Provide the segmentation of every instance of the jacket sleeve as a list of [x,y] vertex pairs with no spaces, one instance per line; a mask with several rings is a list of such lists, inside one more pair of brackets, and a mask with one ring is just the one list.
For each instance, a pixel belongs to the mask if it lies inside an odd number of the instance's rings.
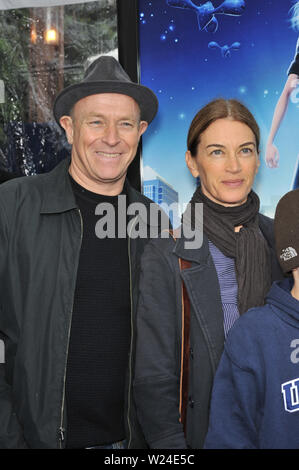
[[[0,448],[5,449],[19,449],[27,447],[23,437],[23,433],[21,427],[14,409],[12,390],[6,379],[5,362],[5,353],[0,364]],[[5,275],[6,255],[8,251],[8,244],[7,223],[5,215],[0,203],[0,340],[4,345],[6,336],[4,329],[5,321],[3,309],[3,305],[5,297],[5,292],[3,292],[3,279]]]
[[[254,368],[245,366],[246,359],[246,355],[251,353],[246,347],[246,339],[242,341],[241,333],[237,338],[228,336],[227,343],[217,370],[214,381],[211,403],[209,427],[204,447],[208,449],[258,449],[259,396],[260,394],[260,388]],[[231,354],[231,347],[236,350]],[[232,344],[236,339],[238,344]]]
[[24,439],[22,430],[14,409],[11,388],[6,381],[5,376],[4,364],[0,364],[0,449],[22,449],[27,448],[27,446]]
[[138,416],[147,442],[150,448],[165,449],[187,448],[182,426],[179,420],[179,378],[178,374],[179,364],[178,351],[177,312],[174,276],[170,265],[162,252],[157,247],[159,240],[147,243],[141,262],[141,270],[137,319],[137,333],[136,356],[134,391]]

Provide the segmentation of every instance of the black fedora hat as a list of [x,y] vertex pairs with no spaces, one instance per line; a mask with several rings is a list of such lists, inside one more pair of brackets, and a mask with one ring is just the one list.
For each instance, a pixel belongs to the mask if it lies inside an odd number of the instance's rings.
[[117,60],[111,56],[100,56],[88,67],[82,80],[76,84],[68,86],[60,92],[56,98],[53,111],[55,118],[59,125],[60,118],[64,115],[68,115],[75,103],[81,99],[90,95],[101,93],[116,93],[128,95],[134,99],[139,104],[141,115],[141,119],[150,123],[156,115],[158,108],[158,101],[156,95],[148,88],[139,84],[132,82]]

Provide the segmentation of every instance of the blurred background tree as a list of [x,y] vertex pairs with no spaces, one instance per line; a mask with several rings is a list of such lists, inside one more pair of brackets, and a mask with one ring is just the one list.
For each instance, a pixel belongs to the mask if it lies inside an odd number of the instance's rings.
[[52,110],[55,98],[60,90],[82,78],[86,67],[96,56],[107,53],[117,54],[117,17],[115,0],[101,0],[64,6],[0,11],[0,78],[3,82],[5,90],[3,99],[0,98],[0,167],[19,175],[25,175],[50,171],[69,151],[64,135],[53,119]]

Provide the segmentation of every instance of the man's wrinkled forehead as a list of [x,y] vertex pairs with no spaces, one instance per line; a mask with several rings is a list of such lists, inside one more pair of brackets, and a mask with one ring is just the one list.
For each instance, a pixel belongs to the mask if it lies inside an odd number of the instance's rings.
[[133,98],[129,96],[124,94],[114,93],[98,93],[100,94],[90,95],[85,97],[77,101],[71,109],[69,114],[73,120],[78,117],[78,111],[81,115],[82,112],[87,115],[99,115],[103,116],[111,111],[111,106],[115,106],[119,101],[121,104],[122,111],[125,107],[127,112],[123,117],[128,119],[134,116],[134,120],[139,123],[141,119],[141,111],[139,105]]

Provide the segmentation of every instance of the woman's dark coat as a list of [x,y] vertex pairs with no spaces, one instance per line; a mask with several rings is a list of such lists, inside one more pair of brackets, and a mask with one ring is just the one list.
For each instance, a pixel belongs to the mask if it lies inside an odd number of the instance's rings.
[[[205,234],[202,247],[198,249],[185,249],[185,238],[179,238],[176,243],[172,238],[152,240],[147,246],[142,257],[139,302],[137,320],[137,342],[134,390],[139,419],[146,439],[151,448],[202,448],[207,430],[211,390],[214,376],[224,345],[223,313],[218,278]],[[182,278],[187,289],[191,304],[190,337],[190,358],[187,417],[187,430],[185,438],[179,414],[179,392],[180,384],[182,313]],[[283,277],[274,251],[273,220],[259,214],[259,226],[270,247],[271,257],[271,271],[272,281]],[[180,272],[178,258],[186,259],[192,263],[190,268]]]

